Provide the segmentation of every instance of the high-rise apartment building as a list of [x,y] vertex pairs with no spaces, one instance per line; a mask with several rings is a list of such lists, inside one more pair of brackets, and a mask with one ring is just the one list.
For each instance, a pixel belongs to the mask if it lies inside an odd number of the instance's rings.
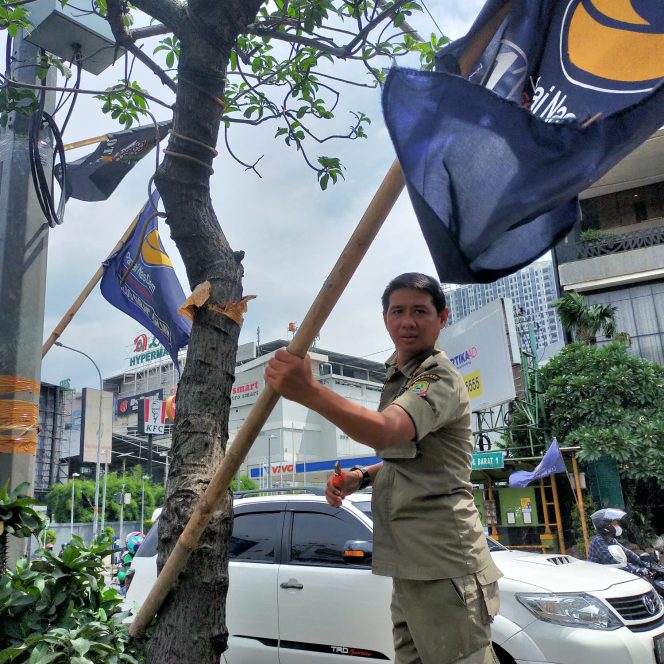
[[554,268],[550,261],[538,261],[515,273],[489,284],[475,284],[459,286],[444,285],[448,306],[450,311],[449,324],[454,323],[498,298],[511,298],[514,307],[517,324],[525,332],[529,323],[534,325],[536,347],[541,349],[563,341],[562,327],[555,311],[550,305],[557,297]]

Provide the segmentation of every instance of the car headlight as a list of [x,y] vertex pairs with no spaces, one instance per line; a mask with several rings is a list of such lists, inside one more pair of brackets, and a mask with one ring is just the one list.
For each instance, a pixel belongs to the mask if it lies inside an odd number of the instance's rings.
[[539,619],[544,621],[571,627],[579,627],[598,630],[614,630],[624,626],[618,618],[600,599],[584,593],[562,593],[558,594],[540,593],[516,593],[516,599]]

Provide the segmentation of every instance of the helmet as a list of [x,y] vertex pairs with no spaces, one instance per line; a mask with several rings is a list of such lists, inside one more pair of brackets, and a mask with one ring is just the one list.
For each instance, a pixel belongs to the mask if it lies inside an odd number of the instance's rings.
[[612,537],[616,537],[616,530],[611,524],[612,521],[617,520],[619,521],[626,516],[626,512],[615,508],[604,508],[593,513],[590,517],[597,532],[603,535],[609,535]]
[[139,531],[133,531],[129,533],[128,533],[125,539],[125,546],[128,548],[130,540],[134,537],[137,536],[145,537],[143,533]]
[[132,556],[135,555],[140,545],[144,539],[144,535],[141,533],[134,535],[127,540],[127,550]]

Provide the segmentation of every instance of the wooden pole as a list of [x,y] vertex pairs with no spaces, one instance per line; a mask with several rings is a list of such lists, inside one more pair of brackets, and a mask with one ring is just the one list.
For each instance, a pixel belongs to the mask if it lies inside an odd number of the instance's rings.
[[588,557],[589,543],[584,505],[580,480],[580,477],[575,452],[572,458],[572,464],[577,496],[577,503],[584,541],[584,543],[586,554],[586,558]]
[[105,134],[85,139],[67,144],[62,147],[66,151],[77,148],[101,142],[107,139],[109,135]]
[[543,509],[543,514],[545,525],[545,534],[551,534],[550,522],[549,519],[548,504],[544,482],[541,478],[540,481],[540,486],[541,498]]
[[[83,290],[54,329],[48,338],[44,343],[42,349],[42,358],[44,357],[63,332],[102,277],[104,273],[104,267],[100,266]],[[140,212],[131,223],[110,253],[108,258],[118,251],[121,247],[128,239],[138,223]]]
[[[131,626],[128,633],[134,637],[142,633],[159,609],[183,568],[215,511],[225,495],[235,475],[278,400],[280,396],[267,384],[257,400],[196,507]],[[288,351],[299,357],[304,357],[360,263],[406,184],[399,163],[395,160],[367,209],[288,347]],[[468,74],[488,44],[511,6],[509,1],[478,33],[459,60],[462,76]]]
[[[246,419],[203,495],[130,628],[130,634],[135,637],[142,632],[160,607],[197,544],[212,515],[226,493],[228,487],[278,400],[280,396],[267,384]],[[399,163],[395,160],[381,185],[317,296],[305,318],[288,346],[288,351],[299,357],[304,357],[361,261],[404,187],[404,180]]]
[[554,473],[550,477],[553,496],[554,509],[556,518],[558,541],[559,539],[559,546],[561,554],[566,553],[561,515],[556,480]]

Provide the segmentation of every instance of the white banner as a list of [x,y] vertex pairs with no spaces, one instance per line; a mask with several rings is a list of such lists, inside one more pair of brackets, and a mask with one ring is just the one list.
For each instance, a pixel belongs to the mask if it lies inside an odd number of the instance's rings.
[[507,329],[515,330],[511,300],[507,299],[498,299],[442,331],[440,337],[440,344],[456,368],[463,376],[469,394],[472,412],[486,409],[512,400],[516,397],[512,365],[520,363],[520,357],[512,358],[516,344],[509,339]]

